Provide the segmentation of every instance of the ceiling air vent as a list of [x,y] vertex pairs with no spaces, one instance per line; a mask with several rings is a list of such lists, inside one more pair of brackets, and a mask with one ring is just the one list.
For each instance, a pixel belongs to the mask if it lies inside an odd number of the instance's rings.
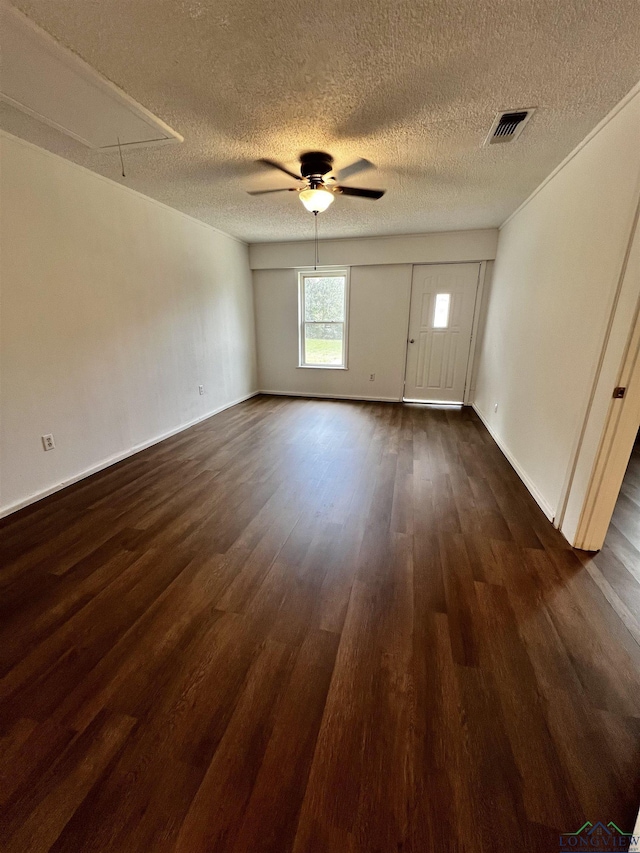
[[527,109],[502,111],[498,113],[493,123],[489,133],[485,141],[484,145],[503,143],[514,141],[521,133],[534,111],[534,107]]

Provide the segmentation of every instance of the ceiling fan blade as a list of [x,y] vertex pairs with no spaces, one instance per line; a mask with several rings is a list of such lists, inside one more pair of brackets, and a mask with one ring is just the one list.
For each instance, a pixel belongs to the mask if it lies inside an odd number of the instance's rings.
[[262,158],[256,162],[258,162],[264,165],[277,169],[282,172],[286,174],[292,178],[297,181],[301,181],[301,176],[296,174],[292,172],[282,165],[275,161],[268,159]]
[[332,188],[340,194],[355,196],[372,199],[380,199],[385,194],[386,190],[377,190],[343,186],[337,186]]
[[297,192],[299,189],[292,187],[285,188],[269,189],[264,190],[250,191],[246,191],[251,195],[257,195],[273,193],[291,191]]
[[336,172],[336,177],[338,181],[345,180],[352,176],[370,168],[374,168],[374,165],[369,161],[363,158],[362,158]]

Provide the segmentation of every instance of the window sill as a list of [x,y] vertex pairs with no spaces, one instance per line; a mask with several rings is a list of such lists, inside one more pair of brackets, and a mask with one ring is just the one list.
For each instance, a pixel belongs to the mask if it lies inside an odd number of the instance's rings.
[[348,370],[348,367],[344,366],[326,365],[298,365],[296,369],[308,369],[331,370]]

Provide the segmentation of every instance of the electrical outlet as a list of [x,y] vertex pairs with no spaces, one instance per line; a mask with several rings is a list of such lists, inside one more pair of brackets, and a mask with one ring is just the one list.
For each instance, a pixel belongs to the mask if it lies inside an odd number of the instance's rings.
[[198,387],[200,396],[201,395],[204,395],[204,387],[201,383]]
[[497,412],[498,410],[498,405],[497,401],[494,405],[494,412]]
[[369,381],[375,381],[375,373],[371,373],[369,379]]
[[41,436],[43,445],[45,451],[51,450],[55,448],[54,436],[51,434]]

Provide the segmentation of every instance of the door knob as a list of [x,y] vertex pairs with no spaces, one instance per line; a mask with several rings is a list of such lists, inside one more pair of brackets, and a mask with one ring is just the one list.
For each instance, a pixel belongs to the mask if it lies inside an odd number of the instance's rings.
[[410,339],[409,343],[413,344],[415,341],[415,339]]

